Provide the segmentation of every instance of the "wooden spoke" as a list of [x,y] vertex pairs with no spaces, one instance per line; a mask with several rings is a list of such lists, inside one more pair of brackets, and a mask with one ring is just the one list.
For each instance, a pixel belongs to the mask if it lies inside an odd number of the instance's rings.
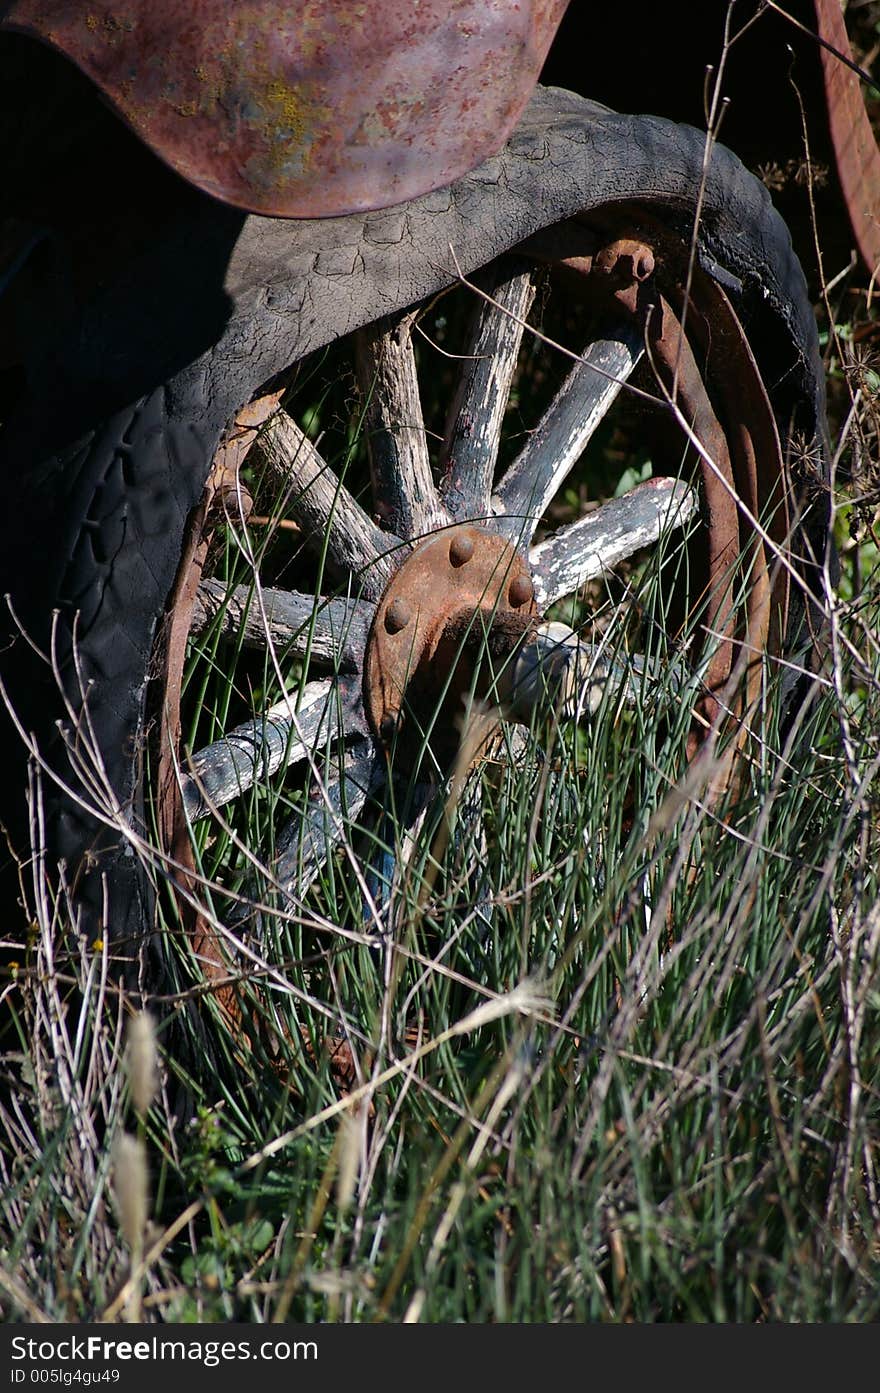
[[576,718],[594,713],[603,699],[610,697],[627,705],[635,705],[649,697],[656,702],[676,700],[685,688],[687,677],[684,665],[665,664],[662,670],[646,661],[642,655],[613,650],[606,644],[592,644],[583,640],[567,625],[553,621],[540,626],[534,643],[523,648],[515,664],[505,711],[508,719],[529,725],[537,712],[553,709],[564,718]]
[[258,597],[253,586],[242,585],[229,592],[221,582],[210,579],[201,582],[196,598],[191,631],[201,633],[219,616],[219,633],[226,638],[240,637],[244,648],[266,649],[270,644],[290,655],[308,658],[317,665],[355,672],[362,666],[368,631],[374,611],[372,604],[352,598],[324,599],[297,592],[262,587]]
[[522,270],[520,264],[507,261],[496,264],[480,284],[497,304],[478,302],[462,365],[458,388],[449,412],[441,458],[441,495],[456,521],[478,521],[489,517],[491,494],[504,416],[516,367],[526,318],[535,294],[530,272]]
[[492,933],[495,916],[494,902],[488,874],[489,858],[489,844],[486,831],[483,781],[478,768],[467,781],[458,808],[453,840],[453,850],[456,871],[467,869],[466,892],[470,911],[467,917],[479,920],[479,938],[485,942]]
[[695,515],[699,504],[695,491],[681,481],[667,478],[656,478],[638,485],[621,497],[610,501],[530,549],[529,558],[539,608],[543,610],[558,600],[575,592],[581,585],[617,564],[638,550],[657,541],[664,531],[683,526]]
[[304,759],[339,734],[363,732],[364,722],[359,685],[333,681],[329,678],[308,683],[303,692],[298,712],[292,711],[293,699],[279,702],[253,720],[245,723],[192,757],[189,774],[182,777],[181,788],[184,809],[189,820],[196,821],[238,796],[257,781],[266,779],[283,765],[289,766]]
[[343,751],[341,766],[323,782],[320,792],[314,791],[302,813],[289,821],[279,832],[273,873],[287,898],[295,900],[303,895],[334,849],[351,833],[368,797],[377,792],[385,778],[386,762],[371,740],[361,739]]
[[401,559],[403,543],[399,537],[376,526],[322,458],[313,444],[286,412],[279,411],[259,437],[257,449],[283,489],[286,506],[303,528],[321,546],[326,538],[327,554],[342,572],[358,578],[364,594],[370,598],[378,597]]
[[375,510],[383,525],[406,540],[416,540],[451,520],[437,493],[430,464],[411,334],[413,316],[409,314],[376,323],[356,335],[356,371],[364,406]]
[[643,346],[641,331],[631,323],[621,324],[613,336],[592,342],[569,374],[526,446],[503,477],[493,498],[494,524],[498,531],[516,541],[529,541],[543,513],[583,451],[591,437],[641,357]]
[[428,809],[437,795],[436,784],[420,781],[405,789],[398,780],[396,787],[396,796],[392,799],[386,794],[385,804],[372,835],[373,844],[365,866],[366,886],[372,903],[364,902],[364,920],[373,922],[374,912],[384,919],[394,894],[403,891],[412,898],[416,898],[421,884],[415,878],[406,890],[404,882],[422,848],[421,835]]

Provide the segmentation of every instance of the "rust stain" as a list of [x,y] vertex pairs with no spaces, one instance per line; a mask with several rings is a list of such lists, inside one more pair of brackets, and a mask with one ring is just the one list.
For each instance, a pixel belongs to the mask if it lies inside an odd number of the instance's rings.
[[[860,80],[856,73],[832,53],[823,47],[821,57],[827,104],[830,134],[835,153],[836,168],[852,231],[859,254],[872,277],[880,277],[880,155],[863,99]],[[853,59],[839,0],[815,0],[818,34],[846,58]]]

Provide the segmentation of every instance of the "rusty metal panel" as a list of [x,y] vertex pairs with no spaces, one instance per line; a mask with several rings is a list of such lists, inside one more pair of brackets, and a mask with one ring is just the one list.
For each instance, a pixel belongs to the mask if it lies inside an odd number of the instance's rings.
[[59,47],[94,81],[134,130],[182,176],[217,198],[252,211],[279,216],[318,217],[389,206],[449,183],[501,148],[530,95],[568,0],[305,0],[286,5],[274,0],[13,0],[0,7],[0,24]]
[[[861,81],[856,73],[825,47],[821,49],[821,57],[828,112],[829,125],[837,172],[856,246],[872,277],[880,277],[880,154],[862,96]],[[839,0],[815,0],[817,29],[821,38],[849,60],[853,59]]]

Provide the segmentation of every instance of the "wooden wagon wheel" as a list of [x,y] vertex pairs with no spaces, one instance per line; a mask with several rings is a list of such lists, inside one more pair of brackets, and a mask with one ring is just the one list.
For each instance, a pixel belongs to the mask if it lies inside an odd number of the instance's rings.
[[[10,498],[2,521],[4,748],[10,769],[0,814],[17,857],[36,847],[33,886],[87,940],[111,938],[133,973],[155,920],[155,889],[166,869],[194,893],[190,825],[208,812],[220,838],[224,803],[274,764],[329,751],[319,803],[291,835],[290,854],[306,871],[345,831],[363,791],[349,775],[360,758],[369,789],[385,778],[389,750],[406,767],[415,746],[439,780],[456,746],[461,691],[471,687],[501,714],[528,715],[546,672],[589,692],[608,685],[585,643],[555,648],[541,626],[554,601],[643,539],[632,515],[653,534],[695,486],[698,504],[686,553],[690,581],[677,622],[703,625],[681,655],[698,677],[694,738],[734,703],[729,676],[757,679],[763,653],[792,657],[785,702],[796,702],[804,655],[791,651],[807,633],[803,579],[818,593],[828,530],[822,365],[803,275],[764,188],[720,145],[708,162],[702,133],[653,118],[621,116],[559,90],[538,90],[504,151],[448,189],[375,214],[294,223],[226,214],[151,166],[133,183],[125,228],[137,233],[138,257],[126,232],[105,248],[103,207],[75,208],[57,231],[89,289],[60,321],[47,309],[23,343],[20,385],[0,442]],[[232,477],[257,436],[262,457],[281,475],[289,524],[317,541],[320,563],[287,578],[250,574],[243,636],[217,658],[234,677],[239,646],[286,610],[285,643],[299,669],[274,672],[275,688],[179,739],[176,714],[191,620],[216,607],[221,574],[205,571],[206,478]],[[356,329],[372,485],[359,497],[360,480],[319,440],[275,409],[291,368],[327,350],[336,362]],[[456,261],[502,311],[481,302],[473,345],[451,345],[463,359],[462,382],[448,427],[429,414],[427,447],[414,391],[409,319],[456,284]],[[532,322],[550,329],[579,361],[543,421],[522,421],[531,436],[517,460],[498,438],[528,289],[521,268],[493,264],[513,252],[552,283],[547,320],[543,279]],[[630,496],[559,529],[551,498],[569,474],[581,485],[597,459],[588,437],[612,403],[652,440],[653,476]],[[376,634],[375,609],[411,579],[411,567],[429,567],[418,623],[396,632],[417,638],[416,684],[402,684],[393,633]],[[793,445],[815,455],[816,504],[803,522],[794,508],[789,546],[784,483]],[[453,568],[437,537],[471,525],[476,558]],[[569,336],[553,318],[556,298],[589,311]],[[149,801],[158,805],[167,864],[153,860]],[[212,633],[230,628],[246,596],[224,597]],[[519,601],[496,582],[512,556]],[[221,736],[221,778],[201,749]],[[635,686],[640,663],[627,659],[623,688]],[[148,219],[161,187],[161,236]],[[160,768],[144,779],[159,733]],[[376,327],[378,315],[404,313],[402,322]],[[406,734],[431,725],[430,740]]]
[[[284,766],[312,764],[311,792],[306,806],[277,831],[271,873],[289,904],[298,904],[323,864],[386,786],[402,775],[416,791],[407,803],[397,843],[460,758],[464,707],[474,694],[500,719],[528,725],[544,703],[578,721],[607,693],[627,699],[652,679],[641,657],[609,657],[565,625],[546,621],[547,611],[599,575],[679,529],[689,533],[689,591],[681,611],[689,672],[699,671],[691,748],[723,718],[745,722],[759,695],[765,659],[787,646],[789,572],[784,559],[791,519],[777,422],[745,334],[722,288],[702,272],[688,271],[687,249],[636,209],[621,209],[605,220],[556,226],[487,268],[467,290],[474,316],[441,440],[432,438],[423,418],[414,337],[418,307],[358,332],[351,346],[359,393],[355,408],[368,444],[370,495],[362,504],[272,392],[253,402],[222,451],[224,466],[251,447],[283,499],[279,512],[315,555],[313,589],[292,591],[259,583],[230,588],[216,577],[197,580],[204,552],[188,555],[177,590],[165,690],[179,691],[180,633],[222,632],[235,649],[270,645],[296,659],[304,679],[295,691],[192,755],[177,752],[179,721],[172,702],[160,776],[167,846],[183,864],[192,827]],[[567,302],[580,301],[586,340],[573,345],[565,378],[513,461],[499,465],[506,410],[522,352],[534,338],[527,322],[538,274]],[[548,524],[548,510],[613,406],[636,399],[640,422],[655,451],[653,476],[557,529]],[[380,907],[398,868],[386,863],[370,882]],[[198,940],[207,960],[218,956],[203,933]]]

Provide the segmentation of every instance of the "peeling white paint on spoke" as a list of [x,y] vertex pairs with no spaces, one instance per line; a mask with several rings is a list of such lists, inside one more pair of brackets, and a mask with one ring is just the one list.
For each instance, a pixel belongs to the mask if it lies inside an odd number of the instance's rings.
[[230,591],[223,582],[208,578],[199,584],[190,632],[200,634],[219,616],[218,629],[222,637],[239,638],[244,647],[264,650],[271,645],[290,655],[309,657],[311,661],[355,670],[361,665],[374,609],[371,603],[351,598],[318,599],[313,595],[266,587],[257,592],[253,585],[240,585]]
[[505,260],[493,266],[487,276],[476,278],[492,298],[492,305],[480,300],[463,354],[459,383],[448,414],[441,457],[441,493],[457,520],[483,520],[489,515],[491,491],[506,410],[516,369],[527,315],[536,293],[530,272],[518,269]]
[[402,558],[403,543],[397,535],[379,528],[323,459],[313,444],[286,412],[278,411],[261,434],[255,448],[271,472],[282,495],[282,507],[299,522],[304,533],[320,547],[326,538],[327,552],[333,562],[342,572],[358,578],[364,594],[373,599],[379,596]]
[[302,813],[289,821],[279,832],[273,873],[288,900],[295,906],[336,847],[352,834],[356,822],[368,798],[380,788],[386,773],[385,755],[368,739],[356,742],[343,752],[341,768],[336,757],[327,768],[321,760],[321,787],[314,790]]
[[615,651],[606,644],[592,644],[585,641],[567,625],[553,620],[540,626],[535,641],[522,647],[514,666],[506,712],[509,718],[527,725],[539,714],[553,710],[569,719],[577,719],[595,712],[603,700],[621,701],[630,706],[650,699],[655,702],[676,700],[688,681],[685,665],[647,663],[642,655]]
[[411,333],[413,316],[411,312],[391,321],[386,319],[359,332],[356,338],[356,363],[358,383],[365,408],[364,415],[375,505],[378,518],[391,530],[407,540],[416,539],[450,522],[450,516],[437,493],[430,463]]
[[214,808],[222,806],[252,787],[256,781],[268,778],[283,765],[289,766],[317,751],[338,732],[346,709],[346,695],[338,683],[328,678],[306,684],[296,712],[294,697],[275,704],[253,720],[240,725],[223,738],[198,752],[191,760],[188,773],[181,777],[181,791],[186,815],[192,822],[204,817]]
[[655,478],[636,486],[620,498],[611,500],[569,526],[560,530],[529,550],[529,559],[539,608],[543,610],[558,600],[576,592],[581,585],[608,570],[642,548],[655,543],[666,532],[682,526],[697,514],[698,500],[695,490],[677,479]]
[[531,436],[528,443],[500,481],[492,501],[496,528],[511,539],[528,542],[540,519],[634,369],[644,351],[640,327],[628,322],[615,331],[615,337],[592,341],[570,373]]

